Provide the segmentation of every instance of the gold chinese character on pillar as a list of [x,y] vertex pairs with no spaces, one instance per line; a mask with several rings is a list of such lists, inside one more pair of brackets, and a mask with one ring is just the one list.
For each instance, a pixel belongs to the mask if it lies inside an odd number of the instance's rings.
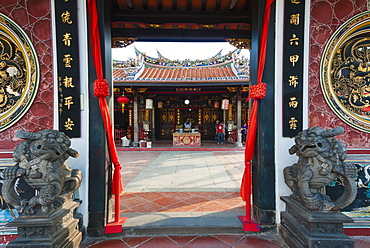
[[73,84],[73,79],[72,77],[68,77],[66,75],[62,82],[64,86],[64,87],[69,88],[74,88],[75,86]]
[[290,62],[291,62],[293,67],[294,67],[296,63],[297,63],[299,59],[299,55],[291,55],[290,58]]
[[299,38],[295,35],[297,34],[292,34],[292,38],[288,41],[290,41],[290,45],[297,45],[295,46],[299,45]]
[[73,59],[70,54],[65,54],[63,60],[65,68],[66,67],[72,67],[71,64],[71,62]]
[[67,106],[68,110],[69,109],[71,108],[69,107],[75,103],[71,100],[73,100],[72,96],[67,96],[69,97],[65,97],[64,100],[64,105]]
[[64,11],[66,12],[63,12],[61,16],[62,20],[62,23],[72,24],[71,15],[69,11]]
[[297,128],[297,124],[298,120],[294,117],[291,117],[289,121],[289,129],[294,130],[298,129]]
[[299,25],[300,21],[300,14],[298,13],[296,14],[292,14],[290,17],[290,24],[297,25]]
[[293,86],[295,89],[298,84],[298,83],[297,79],[298,81],[298,76],[289,76],[290,79],[288,80],[289,82],[289,86]]
[[289,106],[289,107],[293,108],[297,108],[299,103],[296,98],[297,97],[290,97]]
[[73,121],[74,120],[72,120],[69,118],[67,118],[67,122],[66,120],[64,127],[67,129],[65,130],[73,130],[73,126],[75,125]]
[[65,46],[71,46],[71,42],[72,38],[70,33],[66,33],[63,35],[63,39],[62,40]]

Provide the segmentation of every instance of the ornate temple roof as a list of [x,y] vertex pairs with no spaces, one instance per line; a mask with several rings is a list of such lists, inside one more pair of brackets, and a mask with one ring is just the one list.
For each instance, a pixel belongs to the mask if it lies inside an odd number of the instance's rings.
[[157,51],[159,57],[155,58],[146,55],[135,48],[136,58],[131,58],[125,61],[119,61],[115,60],[113,63],[113,80],[115,84],[119,83],[133,85],[139,83],[140,85],[147,84],[182,84],[186,83],[188,84],[226,82],[237,82],[244,83],[249,82],[249,60],[240,54],[240,48],[221,56],[221,50],[216,55],[204,60],[192,60],[188,59],[182,60],[172,60],[163,56]]

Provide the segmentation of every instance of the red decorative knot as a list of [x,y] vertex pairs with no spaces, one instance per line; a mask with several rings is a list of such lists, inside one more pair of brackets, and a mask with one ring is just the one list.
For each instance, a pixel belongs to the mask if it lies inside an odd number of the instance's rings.
[[261,82],[259,82],[259,83],[250,87],[250,98],[253,99],[263,99],[265,97],[266,93],[266,84]]
[[108,82],[104,79],[96,79],[94,82],[94,96],[97,97],[105,97],[109,96],[109,89]]
[[245,164],[247,166],[251,166],[252,162],[251,164],[251,161],[246,161]]

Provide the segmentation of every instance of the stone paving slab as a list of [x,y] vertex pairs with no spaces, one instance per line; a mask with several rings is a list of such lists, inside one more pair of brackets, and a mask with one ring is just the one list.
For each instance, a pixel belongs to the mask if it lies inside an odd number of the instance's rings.
[[237,213],[223,212],[199,212],[195,213],[183,212],[161,212],[159,213],[125,213],[124,216],[129,217],[123,225],[123,235],[139,235],[170,234],[179,235],[204,234],[219,234],[223,233],[232,234],[245,234],[242,228],[242,226]]
[[[219,191],[238,192],[240,188],[240,183],[241,175],[234,176],[232,172],[225,165],[212,151],[163,151],[135,177],[126,185],[124,190],[129,193],[136,192],[190,192],[203,191],[212,192]],[[239,168],[238,172],[242,171],[244,167],[243,163],[237,158],[237,162],[233,165]],[[244,157],[242,152],[236,152],[240,157]]]

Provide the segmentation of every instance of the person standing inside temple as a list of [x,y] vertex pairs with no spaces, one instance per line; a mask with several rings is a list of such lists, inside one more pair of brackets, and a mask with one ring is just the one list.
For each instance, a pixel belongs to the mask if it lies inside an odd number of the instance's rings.
[[224,140],[224,131],[225,125],[224,127],[222,120],[217,126],[216,128],[217,132],[217,136],[218,144],[223,144]]
[[217,126],[219,125],[219,120],[216,120],[215,127],[215,137],[216,141],[218,138]]
[[246,140],[246,135],[248,127],[247,123],[244,123],[241,127],[242,141],[243,144],[245,144]]

